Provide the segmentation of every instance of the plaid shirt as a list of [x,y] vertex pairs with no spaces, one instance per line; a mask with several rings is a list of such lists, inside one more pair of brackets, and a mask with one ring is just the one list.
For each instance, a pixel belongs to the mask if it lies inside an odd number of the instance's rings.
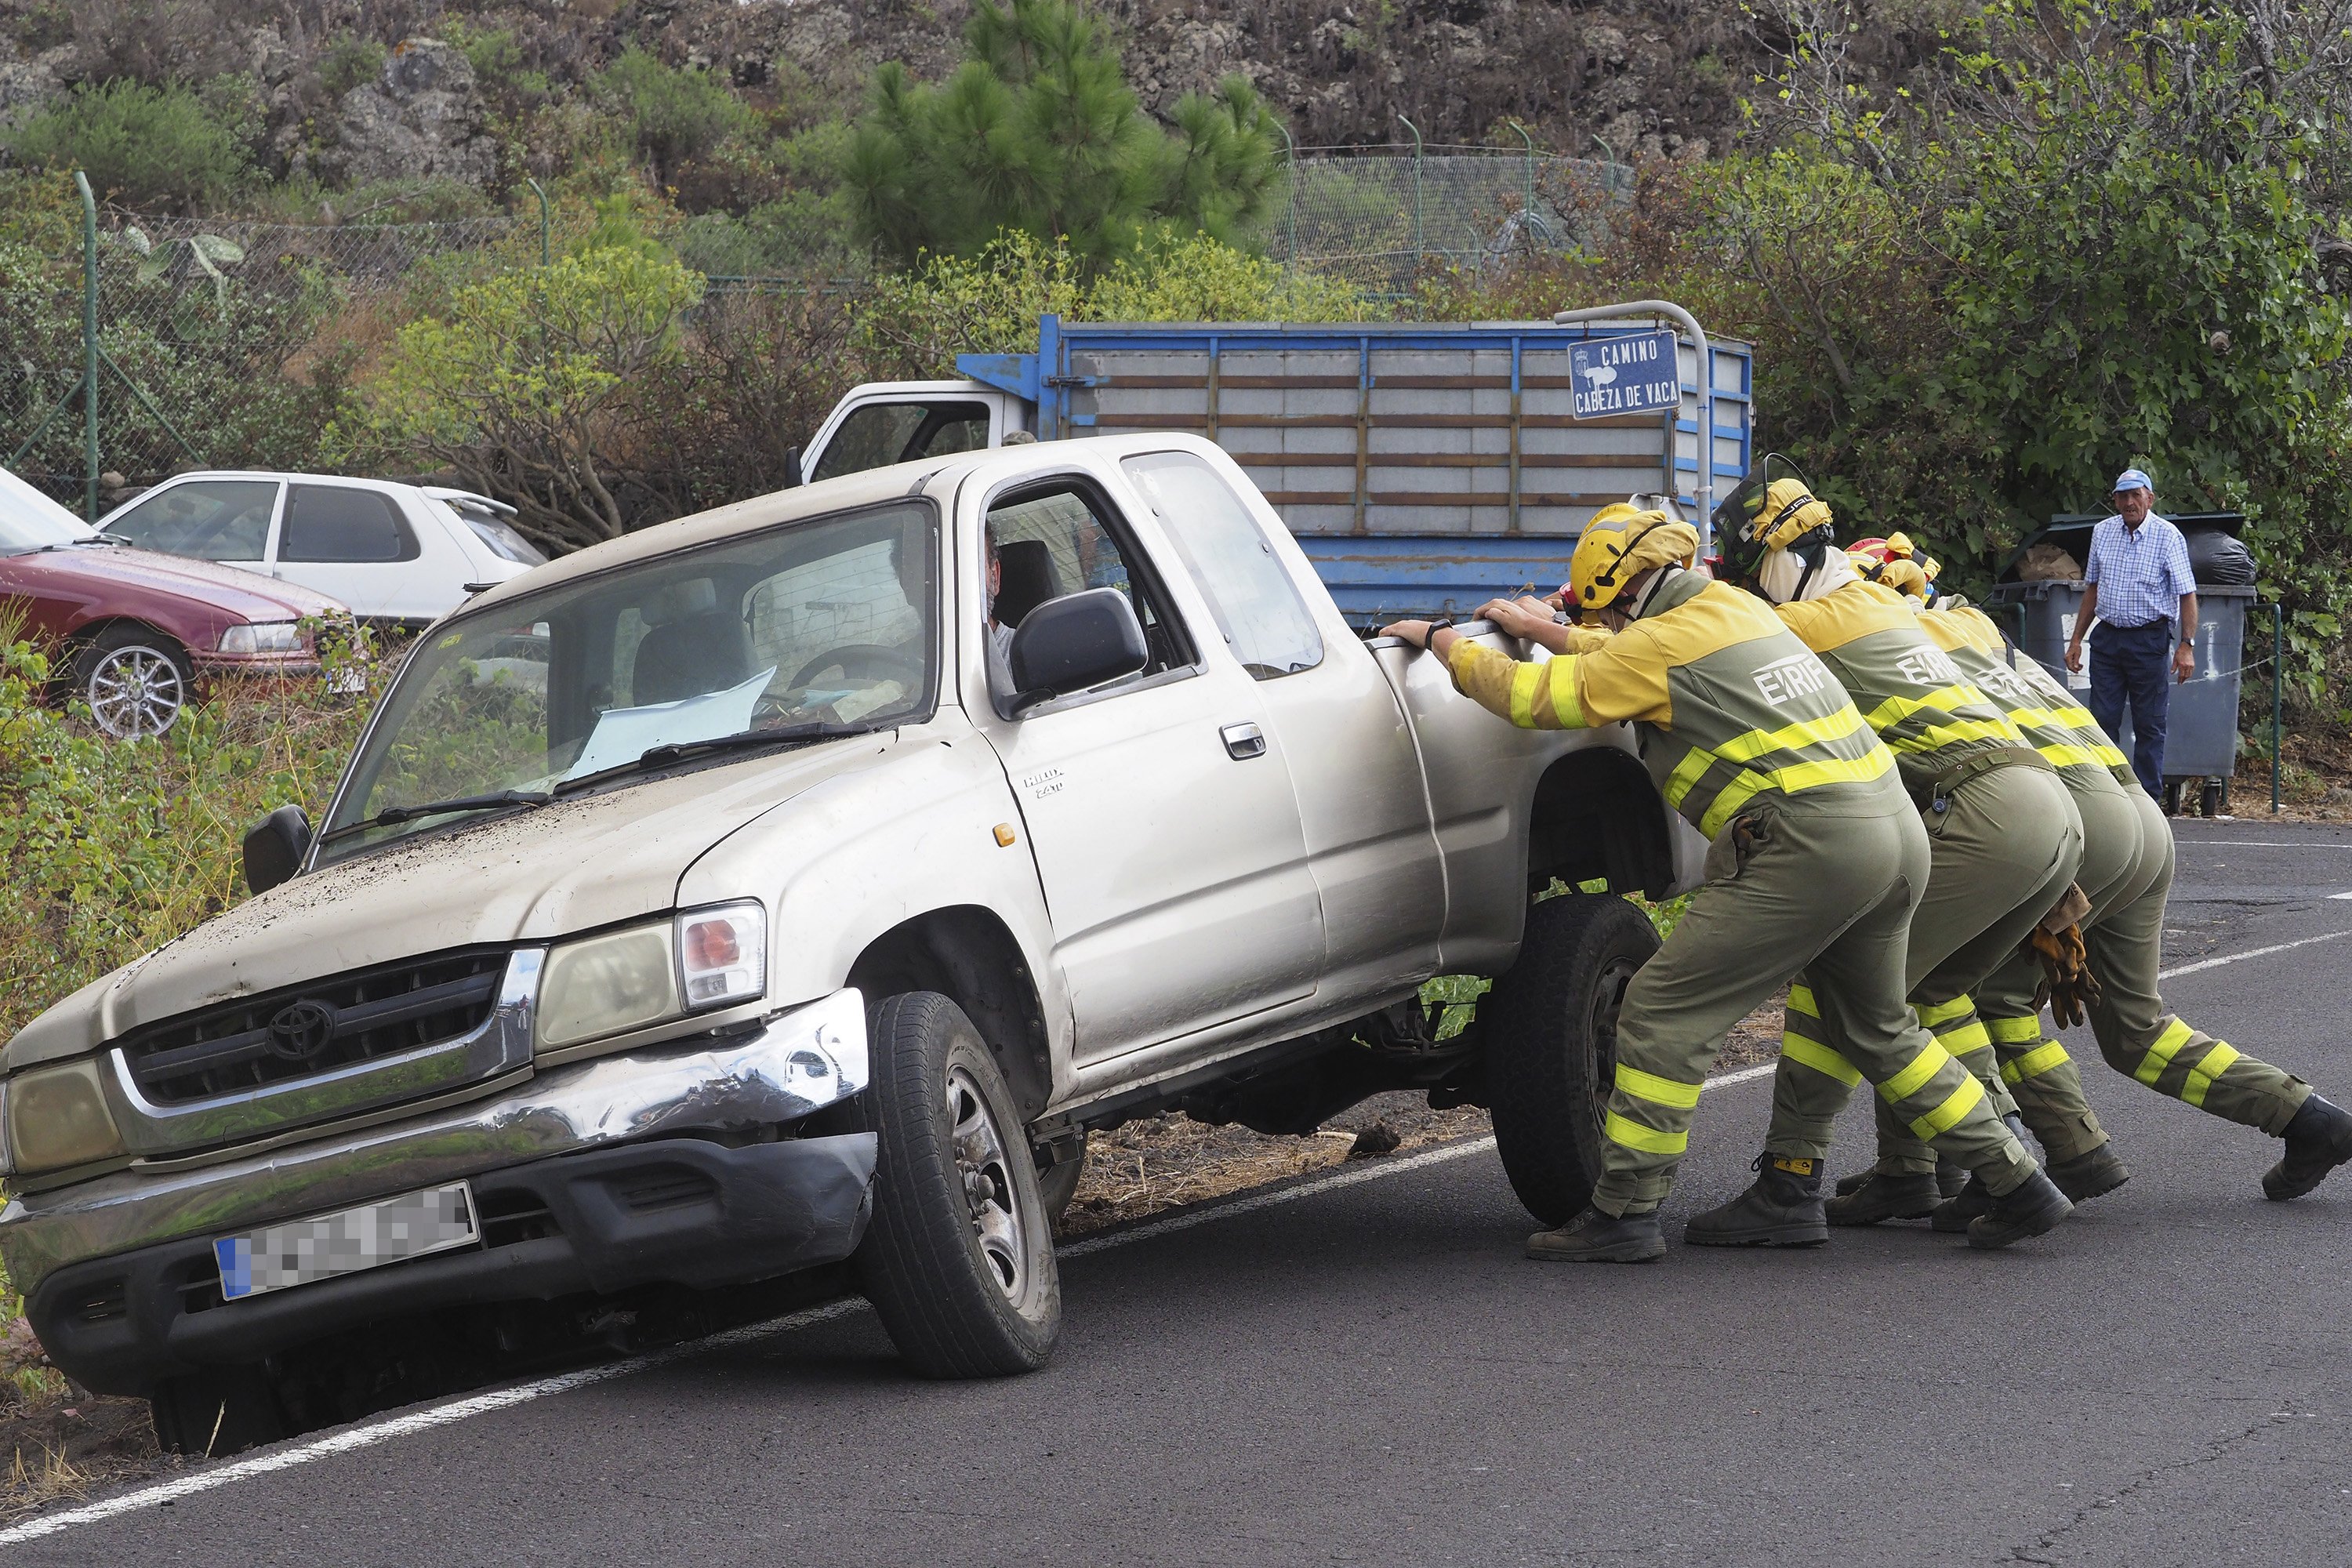
[[2098,585],[2097,619],[2121,628],[2137,627],[2160,620],[2178,619],[2179,598],[2196,590],[2183,535],[2174,524],[2152,511],[2137,530],[2127,529],[2119,516],[2111,516],[2096,525],[2084,570],[2085,582]]

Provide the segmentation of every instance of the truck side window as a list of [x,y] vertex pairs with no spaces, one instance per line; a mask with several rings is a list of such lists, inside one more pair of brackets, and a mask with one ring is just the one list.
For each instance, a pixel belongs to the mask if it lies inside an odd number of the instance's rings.
[[1252,677],[1263,680],[1311,669],[1322,662],[1323,638],[1293,580],[1243,501],[1208,463],[1188,452],[1144,454],[1122,460],[1123,469],[1151,507],[1208,604],[1230,648]]
[[991,636],[1007,638],[1030,611],[1045,601],[1091,588],[1111,587],[1128,595],[1146,636],[1151,659],[1134,679],[1194,663],[1192,647],[1146,563],[1112,519],[1111,509],[1085,486],[1062,481],[1005,496],[992,507],[985,524],[999,563],[998,585],[991,609]]
[[981,402],[879,402],[856,407],[843,420],[809,478],[812,482],[902,462],[986,447],[989,430],[989,407]]

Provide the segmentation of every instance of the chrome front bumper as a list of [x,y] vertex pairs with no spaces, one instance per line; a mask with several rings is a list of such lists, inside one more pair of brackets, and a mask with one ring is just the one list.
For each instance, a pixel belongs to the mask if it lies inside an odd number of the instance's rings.
[[0,1251],[16,1289],[30,1298],[47,1275],[70,1265],[163,1243],[333,1210],[535,1160],[646,1139],[704,1132],[744,1132],[787,1124],[862,1090],[870,1078],[863,997],[845,989],[767,1021],[747,1035],[651,1047],[547,1070],[500,1096],[239,1159],[165,1172],[129,1169],[58,1190],[16,1197],[0,1213]]

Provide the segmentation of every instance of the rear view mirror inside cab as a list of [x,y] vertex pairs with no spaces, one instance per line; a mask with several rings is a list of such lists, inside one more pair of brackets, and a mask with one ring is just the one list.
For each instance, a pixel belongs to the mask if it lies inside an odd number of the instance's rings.
[[1028,609],[1012,640],[1007,661],[1017,695],[1011,705],[1015,715],[1039,703],[1136,673],[1143,668],[1150,657],[1144,632],[1127,596],[1114,588],[1097,588],[1052,599]]

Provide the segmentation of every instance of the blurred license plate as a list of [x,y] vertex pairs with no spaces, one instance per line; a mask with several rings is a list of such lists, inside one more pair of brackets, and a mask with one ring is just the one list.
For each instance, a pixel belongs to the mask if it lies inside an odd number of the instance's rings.
[[219,1238],[214,1243],[225,1298],[232,1300],[326,1279],[424,1255],[476,1244],[480,1234],[468,1184],[459,1183],[322,1216],[272,1226],[245,1235]]

